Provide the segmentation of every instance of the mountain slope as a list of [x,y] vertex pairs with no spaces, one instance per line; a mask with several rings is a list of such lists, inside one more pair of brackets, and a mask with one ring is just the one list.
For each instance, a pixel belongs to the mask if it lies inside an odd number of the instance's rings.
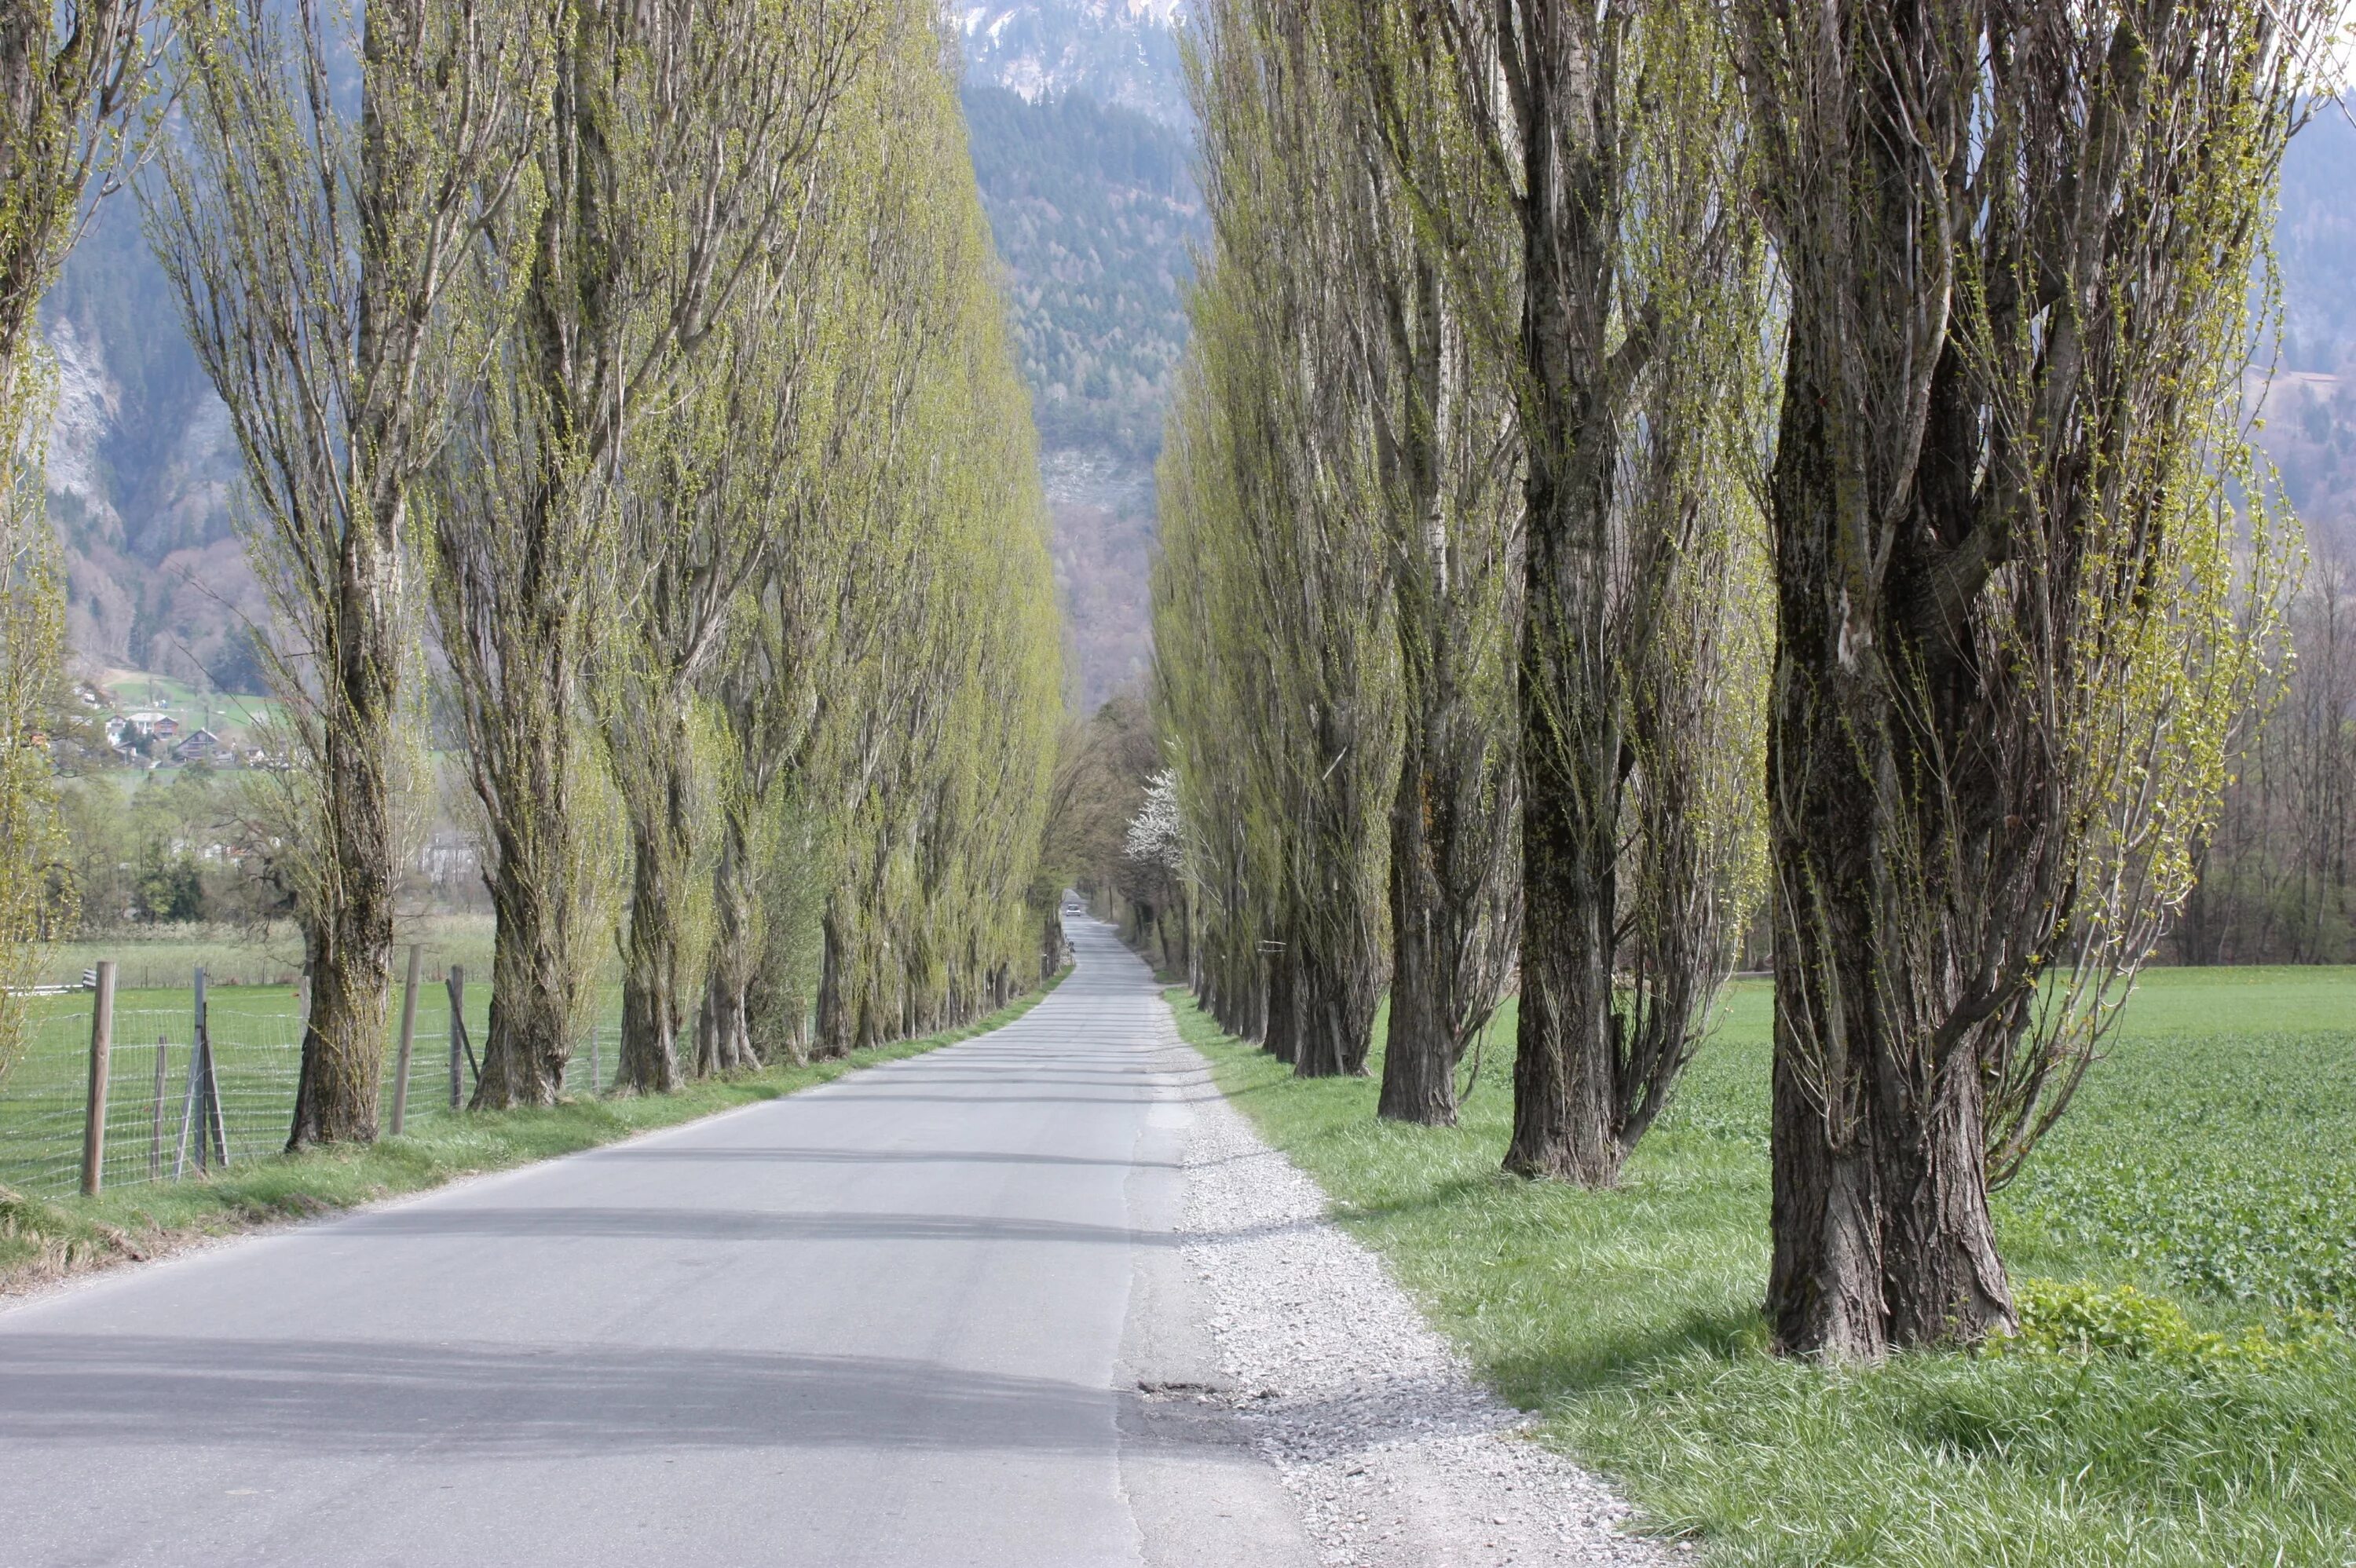
[[1149,463],[1159,448],[1162,409],[1187,330],[1182,292],[1204,217],[1188,165],[1190,147],[1182,134],[1141,115],[1075,95],[1030,103],[1006,88],[969,81],[964,91],[975,170],[1007,272],[1010,311],[1020,336],[1044,447],[1100,452],[1125,461]]
[[1033,103],[1076,94],[1191,132],[1175,27],[1183,16],[1182,0],[1028,0],[1019,4],[951,4],[950,14],[958,31],[971,79],[994,83]]

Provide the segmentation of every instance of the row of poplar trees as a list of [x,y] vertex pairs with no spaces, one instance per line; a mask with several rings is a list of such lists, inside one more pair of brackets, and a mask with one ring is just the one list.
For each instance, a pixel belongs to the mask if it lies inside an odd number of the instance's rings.
[[377,1136],[399,871],[441,739],[480,832],[497,928],[478,1108],[553,1103],[590,1028],[617,941],[623,995],[617,1085],[648,1093],[786,1054],[832,1053],[966,1021],[1039,978],[1034,868],[1060,714],[1061,652],[1027,397],[1014,370],[940,19],[926,0],[294,0],[196,2],[148,18],[176,107],[153,140],[147,225],[245,460],[244,526],[274,613],[266,652],[296,764],[277,791],[312,981],[293,1144]]
[[1699,1045],[1743,934],[1764,910],[1775,978],[1771,1322],[1785,1352],[1869,1359],[1901,1345],[1974,1341],[2015,1321],[1988,1202],[2068,1103],[2125,988],[2179,902],[2271,647],[2292,547],[2250,462],[2238,389],[2263,320],[2271,192],[2329,10],[2264,0],[1205,0],[1189,65],[1213,228],[1162,464],[1156,704],[1178,790],[1193,976],[1208,1008],[1309,1075],[1362,1072],[1387,991],[1380,1114],[1445,1125],[1500,998],[1517,985],[1510,1171],[1611,1186]]

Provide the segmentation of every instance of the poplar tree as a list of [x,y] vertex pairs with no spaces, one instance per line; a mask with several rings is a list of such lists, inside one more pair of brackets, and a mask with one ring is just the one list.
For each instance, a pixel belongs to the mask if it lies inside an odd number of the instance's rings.
[[1774,1253],[1767,1306],[1777,1345],[1789,1353],[1870,1360],[1895,1347],[1974,1341],[2016,1320],[1987,1200],[2070,1100],[2114,1003],[2190,880],[2190,849],[2215,812],[2226,739],[2247,694],[2274,586],[2263,488],[2252,481],[2237,391],[2251,344],[2246,301],[2283,152],[2329,10],[2233,0],[2011,9],[1959,0],[1919,6],[1864,0],[1804,13],[1746,0],[1733,7],[1762,165],[1765,208],[1791,296],[1784,397],[1771,488],[1778,633],[1769,763],[1777,997],[1772,1104]]
[[[819,0],[773,0],[731,6],[560,0],[553,70],[533,165],[541,202],[481,231],[477,246],[524,302],[470,390],[460,438],[437,480],[435,617],[490,852],[486,873],[497,918],[491,1019],[477,1104],[552,1104],[589,1018],[611,866],[601,804],[616,798],[586,682],[601,651],[626,643],[626,517],[651,498],[633,491],[647,410],[691,394],[696,359],[724,338],[738,292],[761,276],[794,205],[817,83],[838,68],[857,8]],[[626,1023],[619,1081],[656,1091],[676,1084],[675,998],[648,988],[676,982],[665,960],[648,957],[662,974],[638,973],[635,1028]]]
[[[531,7],[468,0],[369,0],[343,27],[312,0],[294,7],[241,0],[223,6],[189,5],[181,20],[177,58],[187,135],[165,155],[165,191],[151,209],[153,235],[199,359],[226,407],[247,475],[247,547],[277,622],[263,659],[300,766],[291,804],[310,997],[290,1145],[374,1138],[384,1050],[404,774],[403,693],[416,649],[410,574],[414,490],[445,440],[451,398],[512,301],[502,276],[483,260],[474,236],[521,203],[530,113],[547,80],[545,17]],[[333,75],[346,58],[360,67],[357,121],[339,105]]]
[[[1519,244],[1511,295],[1519,309],[1498,336],[1518,406],[1524,510],[1515,689],[1523,912],[1510,1171],[1608,1185],[1667,1099],[1698,1040],[1756,879],[1756,796],[1742,771],[1762,658],[1746,626],[1760,579],[1743,571],[1741,455],[1754,446],[1762,385],[1749,364],[1760,330],[1762,275],[1743,213],[1740,118],[1723,112],[1733,86],[1726,51],[1708,7],[1655,1],[1422,0],[1398,7],[1354,5],[1371,59],[1359,68],[1383,121],[1398,128],[1440,112],[1461,118],[1510,204]],[[1393,166],[1454,252],[1476,231],[1462,192],[1395,129]],[[1409,71],[1398,62],[1419,52],[1437,69]]]
[[1205,276],[1191,304],[1194,369],[1173,420],[1197,426],[1179,443],[1181,460],[1217,470],[1173,485],[1182,503],[1206,503],[1181,529],[1194,555],[1165,546],[1165,571],[1202,573],[1217,585],[1209,635],[1233,645],[1225,701],[1182,722],[1238,726],[1248,819],[1272,842],[1274,880],[1261,895],[1268,991],[1264,1044],[1304,1077],[1364,1072],[1387,969],[1388,809],[1397,782],[1398,679],[1388,603],[1374,424],[1356,380],[1345,372],[1350,297],[1337,281],[1342,112],[1308,11],[1237,0],[1204,8],[1190,76],[1205,146],[1204,184],[1215,237]]
[[[1507,357],[1497,352],[1514,308],[1512,208],[1453,99],[1445,59],[1418,47],[1391,10],[1331,4],[1320,7],[1321,40],[1337,80],[1344,155],[1334,170],[1335,283],[1352,301],[1338,367],[1360,385],[1373,421],[1376,511],[1384,528],[1402,690],[1401,756],[1390,809],[1391,987],[1379,1115],[1436,1125],[1455,1121],[1457,1067],[1489,1020],[1510,975],[1518,940],[1520,884],[1514,837],[1519,811],[1511,684],[1520,593],[1519,432]],[[1419,194],[1429,189],[1451,193],[1444,209],[1426,209]]]
[[89,199],[108,193],[134,154],[154,54],[150,28],[158,8],[145,0],[89,0],[63,6],[37,0],[13,0],[0,10],[0,1075],[19,1053],[25,1025],[25,1001],[49,922],[48,884],[59,837],[50,759],[40,740],[63,678],[63,596],[46,507],[44,457],[51,390],[35,346],[37,308],[75,239]]
[[[623,944],[622,1082],[640,1090],[669,1090],[681,1075],[679,1044],[705,985],[712,944],[711,870],[721,833],[709,724],[698,719],[698,696],[726,638],[731,613],[769,549],[774,493],[790,480],[804,380],[820,368],[794,292],[835,261],[821,253],[829,157],[839,100],[873,47],[879,12],[825,0],[802,0],[747,20],[776,34],[754,39],[755,58],[726,62],[738,76],[734,91],[705,105],[717,161],[701,172],[721,209],[713,221],[685,212],[665,219],[686,229],[641,235],[680,274],[709,266],[715,282],[697,308],[712,319],[682,332],[676,385],[624,438],[631,481],[620,490],[620,584],[600,660],[598,704],[629,830],[632,873]],[[745,37],[733,28],[714,29],[713,48]]]

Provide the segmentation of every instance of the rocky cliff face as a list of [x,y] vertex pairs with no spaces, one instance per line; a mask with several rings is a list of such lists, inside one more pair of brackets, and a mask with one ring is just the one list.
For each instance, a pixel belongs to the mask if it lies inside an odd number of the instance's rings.
[[226,416],[185,340],[168,285],[143,241],[135,203],[121,196],[110,203],[73,256],[42,313],[57,376],[47,471],[50,509],[67,560],[70,636],[78,659],[90,670],[132,667],[238,690],[255,689],[259,678],[244,628],[266,610],[230,523],[238,462]]

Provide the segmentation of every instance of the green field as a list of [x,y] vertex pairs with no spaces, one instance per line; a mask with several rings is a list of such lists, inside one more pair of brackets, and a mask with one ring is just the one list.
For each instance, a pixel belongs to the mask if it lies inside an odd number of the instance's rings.
[[[39,1197],[61,1197],[78,1189],[85,1114],[92,995],[85,993],[33,998],[27,1047],[0,1083],[0,1184]],[[172,987],[128,987],[117,992],[108,1116],[107,1185],[126,1185],[166,1174],[178,1164],[193,1017],[193,990],[186,982]],[[300,1016],[294,987],[209,985],[208,1015],[230,1155],[234,1164],[273,1155],[283,1146],[291,1119],[299,1063]],[[412,1121],[449,1110],[450,1005],[441,976],[447,961],[429,945],[412,1041],[407,1108]],[[584,1090],[611,1083],[620,1014],[618,986],[604,987],[594,1040],[569,1069],[568,1086]],[[465,988],[466,1028],[478,1054],[488,1026],[487,953],[466,967],[475,978]],[[400,996],[397,983],[388,1020],[383,1115],[390,1116],[396,1064]],[[201,940],[190,938],[147,957],[157,967],[209,954]],[[155,1069],[160,1044],[166,1067],[160,1096]],[[144,966],[125,961],[125,976],[139,977]],[[462,1093],[472,1091],[471,1072],[462,1078]]]
[[2356,1320],[2356,969],[2154,971],[2073,1110],[1997,1207],[2015,1279],[2136,1287],[2156,1300],[2102,1294],[2093,1307],[2130,1320],[2111,1354],[1909,1354],[1878,1369],[1829,1371],[1770,1357],[1760,1314],[1766,1275],[1768,987],[1742,983],[1675,1106],[1635,1156],[1622,1189],[1599,1194],[1498,1177],[1510,1112],[1510,1010],[1457,1129],[1439,1132],[1377,1124],[1373,1081],[1297,1082],[1264,1054],[1225,1038],[1177,992],[1182,1027],[1267,1136],[1324,1184],[1345,1224],[1376,1250],[1505,1397],[1542,1414],[1545,1437],[1619,1478],[1654,1529],[1691,1538],[1715,1563],[2346,1565],[2356,1561],[2356,1355],[2341,1328]]
[[[120,985],[127,988],[187,988],[194,967],[205,966],[214,986],[288,986],[302,969],[302,937],[292,921],[277,921],[258,931],[230,924],[140,925],[59,944],[48,954],[39,971],[42,985],[74,985],[102,958],[118,963]],[[396,929],[395,983],[399,984],[409,942],[423,943],[426,973],[438,981],[449,964],[457,963],[478,980],[488,977],[495,927],[488,913],[423,916],[401,922]]]
[[127,1186],[98,1198],[49,1200],[0,1187],[0,1289],[116,1261],[149,1256],[191,1240],[316,1214],[432,1187],[462,1175],[500,1169],[577,1151],[828,1082],[863,1066],[912,1056],[1001,1026],[1026,1012],[1060,982],[1052,984],[962,1029],[799,1066],[781,1064],[752,1073],[696,1083],[669,1095],[567,1098],[554,1108],[420,1116],[401,1137],[387,1136],[371,1145],[337,1147],[241,1159],[210,1179]]
[[222,693],[153,672],[111,667],[97,673],[97,684],[112,694],[120,711],[159,710],[181,721],[184,732],[202,724],[226,738],[244,739],[252,729],[274,720],[284,703],[266,697]]

